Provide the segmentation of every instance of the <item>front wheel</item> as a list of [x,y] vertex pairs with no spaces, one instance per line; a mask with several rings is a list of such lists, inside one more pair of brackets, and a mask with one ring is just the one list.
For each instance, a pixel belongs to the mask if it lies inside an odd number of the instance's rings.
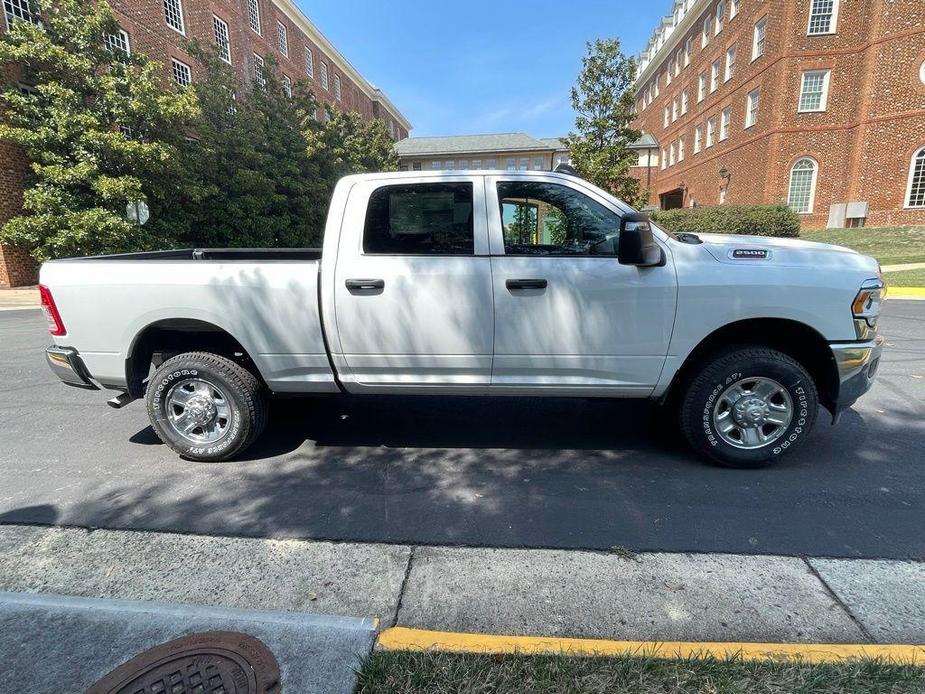
[[261,383],[255,375],[230,359],[207,352],[192,352],[178,355],[164,362],[153,374],[146,391],[146,404],[150,422],[158,436],[165,444],[185,458],[201,461],[218,461],[230,459],[248,447],[262,432],[267,418],[267,400]]
[[743,347],[722,353],[705,362],[684,393],[681,411],[681,429],[694,450],[727,467],[746,468],[759,467],[774,463],[779,457],[797,447],[809,433],[814,423],[818,407],[818,396],[814,382],[802,365],[782,352],[762,347]]

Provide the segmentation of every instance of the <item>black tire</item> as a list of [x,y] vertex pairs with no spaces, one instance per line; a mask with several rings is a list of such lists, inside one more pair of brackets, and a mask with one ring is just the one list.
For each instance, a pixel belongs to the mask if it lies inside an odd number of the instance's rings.
[[[706,360],[684,390],[681,405],[681,428],[687,440],[694,450],[720,465],[736,468],[757,468],[775,463],[781,456],[794,450],[808,435],[816,419],[818,408],[818,393],[812,378],[801,364],[782,352],[758,346],[745,346],[730,349]],[[792,415],[788,426],[775,429],[772,424],[766,434],[775,435],[774,440],[757,448],[740,448],[727,442],[717,429],[714,419],[718,400],[726,389],[750,378],[771,379],[784,388],[789,396]],[[781,392],[777,397],[784,403],[784,396]]]
[[[150,422],[159,438],[170,448],[185,458],[198,461],[221,461],[231,459],[252,444],[265,428],[268,412],[267,397],[261,382],[254,374],[228,358],[206,352],[191,352],[178,355],[164,362],[154,373],[147,387],[145,398]],[[201,381],[214,388],[223,396],[220,400],[226,413],[224,430],[215,441],[196,442],[184,437],[173,425],[168,416],[168,398],[174,389],[184,385],[190,389]]]

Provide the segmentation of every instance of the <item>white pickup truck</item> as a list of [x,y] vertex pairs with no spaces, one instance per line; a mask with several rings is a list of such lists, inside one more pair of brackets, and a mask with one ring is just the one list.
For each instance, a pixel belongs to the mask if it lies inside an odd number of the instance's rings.
[[331,200],[322,250],[257,249],[179,250],[60,260],[45,263],[41,271],[42,298],[55,344],[46,352],[51,367],[67,384],[123,391],[109,403],[117,407],[144,397],[152,426],[164,443],[183,456],[195,460],[228,460],[253,442],[267,422],[269,395],[279,393],[374,393],[438,395],[516,395],[655,399],[680,411],[680,427],[694,450],[726,466],[752,467],[772,462],[807,438],[821,404],[836,418],[871,386],[882,350],[876,324],[885,290],[877,261],[841,247],[775,238],[665,233],[622,202],[573,175],[554,172],[459,172],[364,174],[340,180]]

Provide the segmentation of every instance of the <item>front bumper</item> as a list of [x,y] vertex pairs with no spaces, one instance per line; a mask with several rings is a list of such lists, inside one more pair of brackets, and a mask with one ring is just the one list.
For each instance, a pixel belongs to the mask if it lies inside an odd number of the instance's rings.
[[830,345],[838,372],[839,386],[834,415],[836,419],[842,411],[852,405],[857,399],[871,388],[879,365],[883,346],[883,336],[878,336],[872,340],[860,343],[836,343]]
[[65,347],[51,346],[46,349],[46,359],[52,371],[66,384],[87,389],[99,389],[97,385],[92,381],[89,373],[76,349]]

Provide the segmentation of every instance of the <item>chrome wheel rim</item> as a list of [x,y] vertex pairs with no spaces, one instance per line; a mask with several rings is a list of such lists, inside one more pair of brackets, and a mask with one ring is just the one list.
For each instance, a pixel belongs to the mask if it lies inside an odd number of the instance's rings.
[[176,384],[171,388],[166,397],[167,419],[174,432],[184,439],[197,445],[214,443],[228,432],[231,422],[231,406],[224,392],[213,384],[201,379],[187,379]]
[[786,388],[775,380],[764,377],[750,377],[738,381],[725,389],[717,400],[713,412],[713,423],[715,431],[722,440],[733,447],[746,450],[759,448],[772,444],[786,432],[793,418],[794,410],[792,398]]

